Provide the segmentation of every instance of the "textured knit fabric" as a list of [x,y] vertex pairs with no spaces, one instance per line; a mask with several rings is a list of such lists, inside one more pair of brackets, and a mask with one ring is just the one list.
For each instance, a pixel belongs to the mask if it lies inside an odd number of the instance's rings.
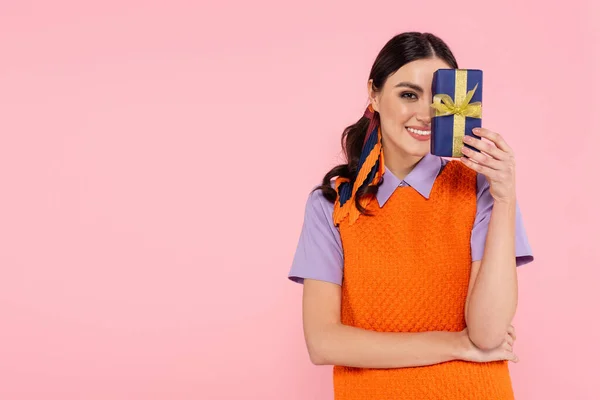
[[[322,190],[312,190],[305,203],[304,219],[292,264],[287,277],[295,283],[303,283],[305,279],[314,279],[330,282],[341,286],[343,279],[343,252],[339,228],[335,226],[333,219],[334,204],[325,198]],[[410,186],[426,199],[430,197],[431,190],[437,177],[449,160],[427,153],[403,179],[399,179],[386,166],[383,181],[378,190],[376,200],[380,208],[386,206],[388,200],[399,187]],[[472,261],[482,260],[490,220],[494,204],[494,200],[490,192],[490,186],[486,177],[478,172],[477,177],[477,211],[471,233],[471,251]],[[524,219],[517,200],[516,207],[515,232],[515,247],[516,265],[520,267],[530,263],[535,259],[529,242]],[[335,188],[335,181],[331,181],[331,187]],[[319,185],[314,185],[313,189],[318,189]]]
[[[429,199],[424,198],[411,187],[401,187],[396,190],[382,209],[373,201],[368,208],[375,215],[362,217],[354,224],[349,224],[347,217],[339,226],[344,252],[344,270],[341,317],[343,324],[381,332],[461,331],[465,326],[464,310],[471,268],[470,237],[476,211],[476,174],[457,161],[450,161],[436,179]],[[507,362],[479,363],[453,361],[425,367],[389,369],[365,369],[334,366],[334,391],[336,400],[460,399],[495,400],[513,399],[513,395]]]

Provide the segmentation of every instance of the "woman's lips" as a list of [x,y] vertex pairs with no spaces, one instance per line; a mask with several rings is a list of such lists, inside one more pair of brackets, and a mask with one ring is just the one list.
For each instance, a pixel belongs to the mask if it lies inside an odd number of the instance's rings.
[[[430,129],[420,128],[406,127],[407,132],[414,138],[420,141],[425,141],[430,140],[431,134],[431,133]],[[430,133],[425,135],[416,133],[410,130],[415,129],[422,131],[426,131]]]

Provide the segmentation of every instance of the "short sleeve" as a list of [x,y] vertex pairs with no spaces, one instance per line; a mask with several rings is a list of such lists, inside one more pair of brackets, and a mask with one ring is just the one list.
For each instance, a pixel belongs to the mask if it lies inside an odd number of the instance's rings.
[[[490,218],[494,202],[489,190],[489,183],[483,174],[477,174],[477,210],[474,225],[471,236],[471,243],[472,261],[482,260],[483,256]],[[516,215],[515,234],[516,263],[518,267],[529,263],[534,260],[533,254],[528,240],[519,206],[517,201]]]
[[325,281],[341,285],[343,273],[343,254],[339,230],[333,225],[333,204],[326,200],[321,190],[314,190],[309,196],[305,208],[304,221],[288,278],[297,283],[303,283],[305,278]]

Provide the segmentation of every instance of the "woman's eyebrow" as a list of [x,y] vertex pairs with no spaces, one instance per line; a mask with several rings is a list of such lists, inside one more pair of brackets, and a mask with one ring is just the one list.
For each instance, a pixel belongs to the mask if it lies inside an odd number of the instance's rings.
[[397,84],[393,87],[402,87],[402,86],[410,88],[418,92],[423,93],[424,91],[421,87],[415,84],[408,82],[401,82]]

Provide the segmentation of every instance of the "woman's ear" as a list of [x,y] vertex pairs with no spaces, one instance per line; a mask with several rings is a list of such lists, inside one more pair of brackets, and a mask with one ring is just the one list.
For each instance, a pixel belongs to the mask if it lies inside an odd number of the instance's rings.
[[368,82],[367,86],[369,101],[372,106],[374,111],[379,112],[379,99],[378,92],[374,90],[373,85],[373,81],[371,78]]

